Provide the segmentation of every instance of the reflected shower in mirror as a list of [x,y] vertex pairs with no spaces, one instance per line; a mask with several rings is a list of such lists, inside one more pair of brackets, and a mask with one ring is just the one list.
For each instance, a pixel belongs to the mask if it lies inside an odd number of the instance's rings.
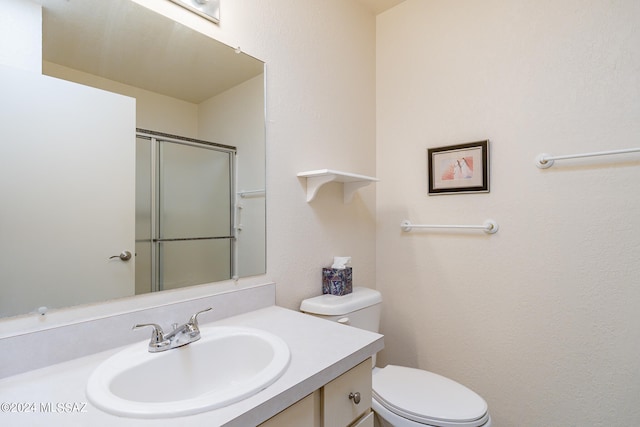
[[177,288],[229,279],[235,274],[234,197],[234,176],[236,148],[229,146],[187,138],[181,138],[139,129],[136,141],[136,270],[135,282],[136,294]]
[[[0,192],[6,207],[3,220],[13,225],[0,239],[2,266],[0,273],[0,317],[36,312],[37,307],[59,308],[135,295],[139,293],[266,273],[265,176],[264,63],[130,0],[35,0],[43,6],[42,77],[10,69],[0,69],[3,91],[0,108],[8,123],[5,136],[12,144],[0,143],[0,155],[7,165],[1,176]],[[236,148],[224,156],[229,169],[196,171],[208,167],[204,161],[187,167],[188,172],[165,182],[174,193],[160,187],[161,158],[175,148],[193,148],[201,141]],[[147,218],[149,235],[136,236],[136,196],[145,186],[162,213]],[[176,209],[188,202],[194,210],[224,212],[224,230],[199,229],[187,211]],[[210,249],[183,250],[184,240],[162,241],[162,239],[225,237],[224,255],[208,255]],[[213,201],[214,187],[206,198],[193,193],[191,180],[223,181],[222,201]],[[173,220],[196,227],[177,237],[169,236]],[[171,272],[151,268],[151,256],[166,260],[171,253]],[[156,239],[159,248],[144,250],[135,240]],[[206,275],[189,275],[194,265],[205,266]],[[125,250],[137,254],[127,261],[118,256]],[[136,167],[142,153],[149,158]],[[163,165],[167,175],[175,165]],[[153,130],[137,136],[136,129]],[[208,240],[200,239],[198,245],[208,246]],[[165,281],[151,281],[152,274]]]

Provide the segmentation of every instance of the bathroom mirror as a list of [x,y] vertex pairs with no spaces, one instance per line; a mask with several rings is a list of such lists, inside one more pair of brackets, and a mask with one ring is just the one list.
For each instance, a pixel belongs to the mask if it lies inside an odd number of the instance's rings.
[[[147,135],[160,136],[186,146],[196,141],[235,147],[236,155],[226,177],[232,182],[228,216],[234,220],[227,234],[234,236],[227,271],[211,281],[264,274],[266,269],[265,184],[264,63],[130,0],[36,0],[42,7],[42,74],[66,83],[53,85],[62,89],[71,82],[93,88],[97,100],[114,98],[135,99],[132,134],[125,137],[126,154],[116,156],[116,167],[135,164],[136,128],[144,129]],[[115,290],[122,283],[118,278],[103,280],[104,270],[91,270],[88,266],[94,262],[107,270],[136,275],[132,270],[148,267],[136,257],[133,228],[127,227],[128,242],[95,249],[99,259],[88,262],[81,261],[80,255],[91,253],[90,244],[100,245],[92,231],[86,232],[81,243],[68,243],[69,250],[56,238],[39,240],[32,227],[51,220],[45,231],[61,228],[54,222],[60,204],[64,206],[77,223],[94,195],[103,204],[107,192],[102,188],[84,187],[82,196],[71,198],[69,185],[47,188],[47,204],[37,212],[12,210],[13,216],[33,219],[14,224],[11,235],[27,238],[0,239],[0,250],[6,270],[21,266],[0,277],[0,300],[6,301],[0,308],[0,318],[35,312],[39,307],[60,308],[141,294],[130,286]],[[95,179],[83,177],[83,169],[104,170],[104,182],[110,181],[120,172],[106,167],[109,150],[100,151],[113,142],[108,140],[95,149],[83,150],[91,143],[75,141],[42,142],[47,154],[34,145],[22,164],[14,162],[15,170],[33,171],[39,175],[11,181],[11,192],[19,198],[44,181],[57,182],[55,174],[73,171],[70,181],[79,188]],[[130,207],[121,211],[112,203],[107,205],[108,215],[103,209],[90,219],[94,230],[105,228],[108,223],[133,223],[135,216]],[[77,167],[82,151],[88,151],[97,166]],[[89,130],[84,133],[88,141],[106,129]],[[132,194],[139,183],[133,182],[120,188]],[[104,107],[102,100],[99,105],[86,107],[94,115]],[[205,259],[196,260],[191,255],[185,262],[212,264]],[[34,112],[29,128],[40,127]],[[85,276],[75,288],[68,281]],[[18,208],[28,209],[29,203],[13,203]],[[132,252],[132,259],[126,260],[125,252]],[[64,270],[64,275],[58,277],[55,270]],[[57,99],[68,99],[62,91]],[[19,132],[22,139],[30,132]],[[25,93],[36,90],[31,86]]]

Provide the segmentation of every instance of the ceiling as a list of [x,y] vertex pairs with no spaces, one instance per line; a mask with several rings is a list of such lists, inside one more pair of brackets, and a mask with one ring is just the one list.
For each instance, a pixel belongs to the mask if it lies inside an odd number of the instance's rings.
[[197,104],[264,72],[262,62],[243,54],[237,54],[234,49],[128,0],[84,0],[80,1],[58,0],[38,0],[43,6],[43,60],[104,78]]
[[355,0],[369,7],[376,15],[381,13],[403,2],[405,0]]

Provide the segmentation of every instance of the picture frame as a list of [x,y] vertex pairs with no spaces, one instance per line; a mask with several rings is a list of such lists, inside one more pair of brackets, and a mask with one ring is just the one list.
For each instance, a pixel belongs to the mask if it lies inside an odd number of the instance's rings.
[[467,193],[476,193],[489,192],[489,140],[432,148],[427,149],[428,177],[428,194],[433,195]]

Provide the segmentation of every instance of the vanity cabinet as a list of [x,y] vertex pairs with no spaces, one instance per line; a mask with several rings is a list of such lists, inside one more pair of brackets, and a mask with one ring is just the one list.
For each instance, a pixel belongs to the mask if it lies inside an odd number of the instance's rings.
[[349,426],[356,427],[373,427],[373,415],[371,411],[372,389],[372,362],[370,358],[361,363],[314,392],[260,425],[262,427],[345,427]]

